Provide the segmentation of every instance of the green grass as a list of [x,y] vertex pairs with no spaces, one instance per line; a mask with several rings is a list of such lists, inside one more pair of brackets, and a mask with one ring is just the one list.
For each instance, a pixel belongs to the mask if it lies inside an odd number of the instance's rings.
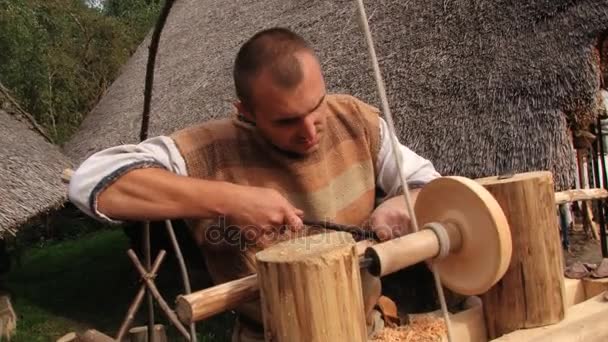
[[[20,342],[53,341],[57,338],[71,331],[82,331],[89,328],[94,328],[111,336],[115,335],[140,284],[135,270],[126,254],[128,247],[128,241],[121,230],[102,230],[79,238],[52,244],[39,248],[30,248],[23,253],[21,266],[15,267],[6,280],[6,284],[12,293],[13,305],[18,316],[17,333],[11,341]],[[163,263],[156,282],[163,297],[172,306],[177,295],[181,290],[181,278],[177,270],[175,259],[167,257]],[[233,317],[228,313],[198,324],[199,341],[228,341]],[[156,310],[157,323],[163,323],[169,330],[170,340],[179,341],[178,333],[166,320],[161,310]],[[141,305],[136,325],[144,325],[145,305]]]

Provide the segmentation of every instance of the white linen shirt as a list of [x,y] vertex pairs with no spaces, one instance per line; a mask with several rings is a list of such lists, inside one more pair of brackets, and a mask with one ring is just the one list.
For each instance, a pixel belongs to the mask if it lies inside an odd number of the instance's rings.
[[[179,175],[188,176],[188,172],[183,158],[173,140],[167,136],[158,136],[146,140],[138,144],[127,144],[109,148],[93,154],[80,165],[73,175],[69,187],[69,200],[85,213],[92,217],[112,223],[119,223],[100,212],[97,208],[97,197],[99,193],[108,182],[135,168],[154,166],[160,167]],[[400,191],[401,183],[387,125],[384,120],[380,117],[380,146],[376,162],[376,186],[381,189],[386,195],[382,200],[395,196]],[[417,188],[440,176],[430,161],[422,157],[403,145],[399,143],[399,153],[402,159],[403,172],[409,188]]]

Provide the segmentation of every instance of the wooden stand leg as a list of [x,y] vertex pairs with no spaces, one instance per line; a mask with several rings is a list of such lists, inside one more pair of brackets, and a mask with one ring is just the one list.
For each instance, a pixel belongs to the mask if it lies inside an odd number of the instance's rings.
[[513,244],[513,252],[510,265],[505,275],[495,286],[482,296],[489,337],[495,338],[518,329],[536,327],[557,323],[565,318],[564,302],[563,259],[560,244],[560,239],[555,212],[554,184],[550,172],[531,172],[516,175],[510,178],[499,180],[496,176],[477,180],[490,191],[502,208],[509,222]]
[[583,201],[583,224],[585,231],[591,238],[595,240],[599,240],[599,228],[597,224],[593,220],[593,216],[592,208],[593,206],[591,201]]
[[[134,327],[129,330],[129,336],[130,342],[148,342],[148,326],[140,326],[138,327]],[[168,342],[167,337],[164,325],[159,324],[154,325],[153,336],[155,342]]]
[[350,234],[342,232],[335,232],[294,239],[281,243],[257,253],[257,261],[261,299],[266,341],[281,342],[343,341],[362,342],[367,340],[367,336],[359,266],[355,242]]

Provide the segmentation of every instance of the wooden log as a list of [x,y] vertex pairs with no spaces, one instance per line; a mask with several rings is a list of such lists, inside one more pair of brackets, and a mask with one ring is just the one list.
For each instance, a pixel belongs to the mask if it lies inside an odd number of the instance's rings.
[[79,335],[79,341],[82,342],[117,342],[113,338],[106,335],[96,330],[92,329],[88,330],[81,335]]
[[581,280],[586,298],[594,297],[608,290],[608,278],[595,279],[591,278],[585,278]]
[[604,297],[603,293],[582,303],[576,305],[568,309],[567,315],[565,319],[558,323],[553,325],[529,329],[524,329],[518,330],[503,336],[492,342],[570,342],[574,341],[597,342],[601,342],[608,341],[608,324],[605,323],[608,316],[608,303]]
[[[182,322],[186,324],[206,319],[219,313],[236,308],[241,303],[260,298],[259,297],[258,275],[254,274],[243,278],[228,282],[203,290],[192,292],[191,294],[178,296],[176,302],[176,311],[177,315]],[[370,240],[364,240],[357,242],[356,247],[357,255],[363,255],[367,247],[371,246],[375,243]]]
[[483,311],[483,305],[478,297],[469,297],[469,299],[476,298],[479,302],[465,310],[454,314],[450,318],[455,341],[480,342],[488,342],[487,333]]
[[554,183],[550,172],[530,172],[515,175],[509,178],[490,177],[477,180],[490,191],[502,208],[509,222],[513,245],[513,251],[510,265],[502,279],[482,297],[489,337],[495,338],[518,329],[536,327],[557,323],[564,319],[565,309],[563,271],[563,258],[555,209]]
[[258,274],[252,274],[252,275],[236,280],[215,286],[204,290],[192,292],[191,294],[178,296],[176,303],[176,312],[180,320],[186,324],[206,319],[221,312],[232,309],[245,302],[259,298]]
[[583,283],[580,279],[576,279],[564,278],[565,290],[565,294],[564,299],[565,303],[565,307],[568,308],[585,301],[588,297],[586,295]]
[[257,253],[256,257],[266,341],[290,341],[294,342],[333,341],[345,341],[360,342],[367,341],[367,336],[360,274],[355,242],[350,234],[341,231],[298,238],[283,242]]
[[576,189],[563,191],[555,193],[555,203],[559,205],[560,204],[567,203],[584,200],[591,200],[608,198],[608,192],[606,189],[596,188],[591,189]]
[[[129,330],[129,338],[130,342],[148,342],[148,326],[137,326],[139,327],[134,327]],[[153,342],[168,342],[166,332],[164,325],[156,324],[153,331]]]
[[74,332],[70,332],[57,339],[56,342],[78,342],[79,340],[78,335]]

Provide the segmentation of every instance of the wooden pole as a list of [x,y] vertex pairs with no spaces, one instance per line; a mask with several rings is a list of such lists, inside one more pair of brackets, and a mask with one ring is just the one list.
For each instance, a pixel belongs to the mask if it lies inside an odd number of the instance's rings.
[[560,192],[555,192],[555,204],[561,204],[583,200],[588,200],[603,199],[608,197],[608,192],[606,189],[598,188],[591,189],[578,189],[568,190]]
[[[142,284],[132,303],[127,312],[127,314],[121,326],[117,335],[116,340],[122,341],[127,331],[130,327],[141,304],[144,298],[145,293],[147,288],[145,284]],[[151,270],[150,275],[153,277],[155,277],[166,255],[166,251],[161,250],[157,256]]]
[[[142,279],[146,285],[148,290],[156,300],[164,313],[171,322],[183,336],[187,341],[191,341],[191,337],[188,332],[179,320],[175,313],[168,305],[158,290],[153,280],[149,278],[149,274],[139,260],[134,252],[130,249],[127,254],[142,277]],[[148,337],[150,341],[154,338],[154,328],[148,331]]]
[[510,266],[501,280],[482,297],[489,337],[495,338],[518,329],[544,326],[560,322],[565,316],[563,269],[563,261],[555,206],[554,183],[550,172],[530,172],[515,175],[506,179],[491,177],[477,180],[491,192],[504,211],[510,226],[513,245],[513,251]]
[[350,234],[343,232],[325,233],[289,240],[259,252],[256,257],[266,341],[281,342],[347,341],[358,342],[367,341],[367,336],[360,274],[355,242]]

